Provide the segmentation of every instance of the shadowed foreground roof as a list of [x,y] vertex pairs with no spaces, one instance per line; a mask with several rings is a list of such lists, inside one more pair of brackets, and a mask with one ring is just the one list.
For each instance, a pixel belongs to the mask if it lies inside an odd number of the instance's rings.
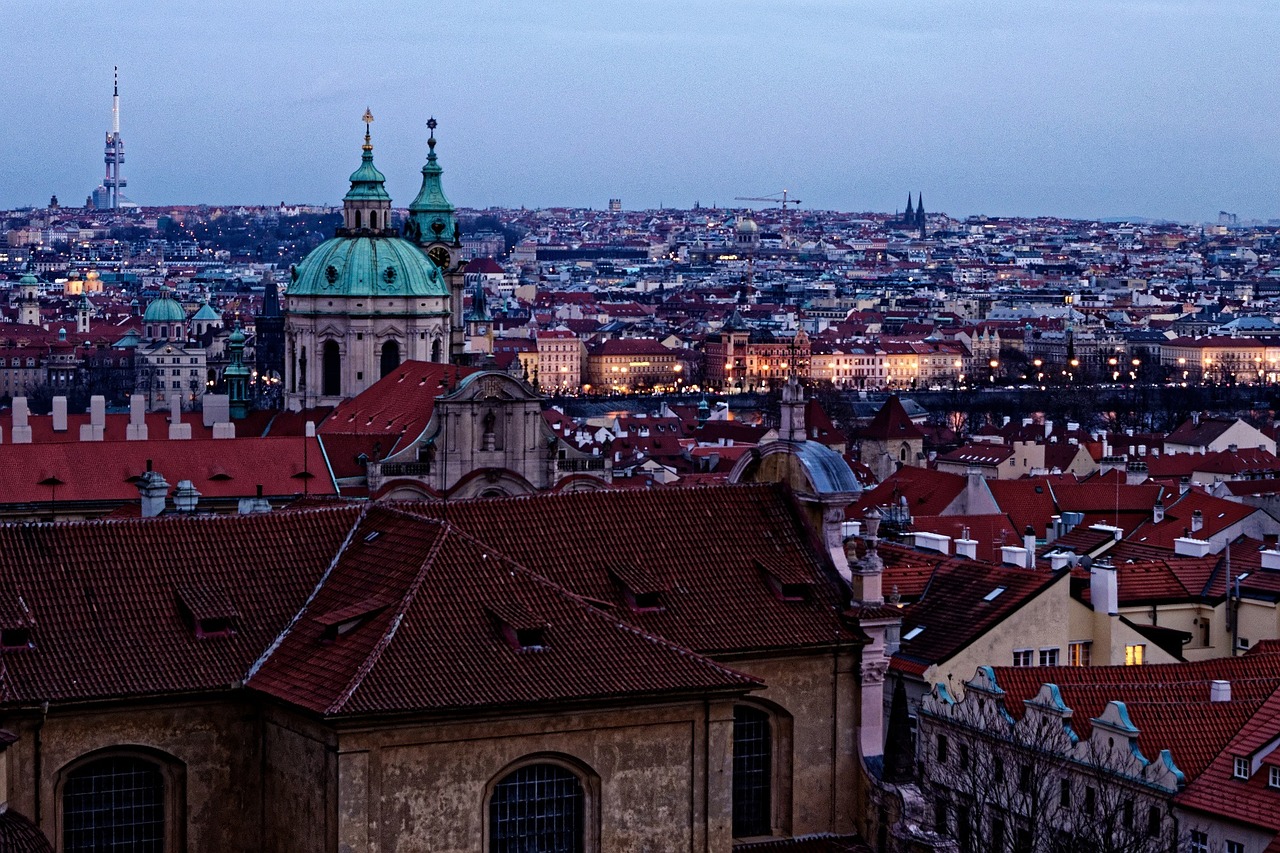
[[845,591],[791,501],[780,487],[758,485],[566,495],[428,504],[319,506],[249,516],[211,516],[0,526],[0,625],[10,646],[0,651],[0,705],[228,691],[243,684],[318,714],[343,715],[747,690],[757,683],[700,655],[859,644],[864,636],[840,617]]

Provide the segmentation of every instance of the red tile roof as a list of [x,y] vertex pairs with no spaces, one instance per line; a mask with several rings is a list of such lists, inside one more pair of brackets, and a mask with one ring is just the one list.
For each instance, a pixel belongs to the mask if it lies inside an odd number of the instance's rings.
[[[1140,730],[1139,745],[1146,757],[1153,760],[1162,749],[1169,749],[1177,767],[1192,781],[1210,765],[1240,728],[1273,692],[1280,688],[1280,655],[1247,656],[1172,664],[1137,666],[996,668],[997,684],[1006,691],[1005,704],[1010,713],[1020,717],[1024,701],[1033,697],[1044,683],[1057,684],[1067,706],[1073,709],[1072,728],[1084,738],[1091,730],[1090,719],[1099,715],[1109,701],[1123,701],[1134,724]],[[1228,702],[1209,702],[1210,681],[1230,680],[1233,698]]]
[[1044,478],[1011,480],[988,480],[987,485],[1001,510],[1007,513],[1016,531],[1022,531],[1029,525],[1042,537],[1057,511],[1054,503],[1053,490],[1054,486]]
[[[313,597],[247,684],[317,713],[333,715],[529,704],[576,699],[749,689],[760,683],[629,625],[516,564],[447,523],[388,508],[374,507],[360,523],[350,544]],[[521,645],[512,631],[536,631],[536,641]]]
[[887,478],[873,489],[864,491],[858,501],[849,508],[846,515],[852,519],[861,520],[867,511],[873,508],[901,505],[903,498],[908,511],[913,515],[934,516],[942,514],[966,488],[967,481],[965,476],[924,468],[905,466]]
[[0,500],[7,504],[63,502],[131,502],[140,499],[135,481],[146,471],[147,461],[173,486],[187,478],[205,498],[252,497],[260,484],[267,496],[316,495],[337,494],[317,440],[299,437],[257,438],[178,440],[159,439],[140,441],[56,443],[40,445],[0,444]]
[[889,397],[885,404],[877,413],[872,420],[860,433],[861,437],[882,440],[907,439],[923,439],[924,435],[910,419],[897,396],[893,395]]

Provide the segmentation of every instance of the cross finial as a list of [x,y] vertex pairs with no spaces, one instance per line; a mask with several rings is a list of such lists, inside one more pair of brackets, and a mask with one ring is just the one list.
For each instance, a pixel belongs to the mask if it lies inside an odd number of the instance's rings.
[[367,106],[362,119],[366,125],[366,131],[364,149],[368,151],[372,149],[371,142],[370,126],[374,118],[370,110]]

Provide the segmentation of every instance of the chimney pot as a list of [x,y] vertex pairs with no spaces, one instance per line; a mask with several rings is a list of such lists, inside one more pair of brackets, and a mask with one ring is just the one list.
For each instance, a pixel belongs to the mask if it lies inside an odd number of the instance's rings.
[[1231,701],[1231,685],[1230,681],[1224,680],[1213,680],[1210,684],[1210,701],[1215,703]]

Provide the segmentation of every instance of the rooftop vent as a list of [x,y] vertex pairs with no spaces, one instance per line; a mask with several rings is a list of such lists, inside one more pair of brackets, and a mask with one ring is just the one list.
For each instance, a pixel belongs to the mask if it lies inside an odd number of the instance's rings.
[[1231,682],[1224,680],[1213,680],[1210,684],[1210,702],[1227,702],[1231,701]]

